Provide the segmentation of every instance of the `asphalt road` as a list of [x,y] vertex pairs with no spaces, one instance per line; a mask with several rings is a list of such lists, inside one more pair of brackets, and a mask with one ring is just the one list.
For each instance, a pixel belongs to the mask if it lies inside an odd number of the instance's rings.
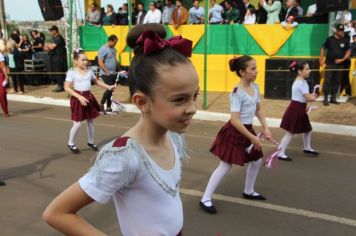
[[[194,121],[186,135],[187,142],[190,149],[191,160],[184,165],[181,193],[184,209],[184,235],[198,236],[273,235],[293,235],[330,236],[338,235],[351,236],[356,235],[356,142],[355,138],[317,133],[313,133],[312,146],[320,151],[321,155],[315,158],[302,154],[302,136],[295,136],[287,152],[295,161],[291,162],[279,162],[275,168],[271,169],[262,168],[257,181],[256,190],[268,197],[266,202],[247,201],[241,198],[246,168],[234,167],[216,191],[215,204],[219,211],[218,215],[208,215],[197,206],[208,179],[219,161],[208,150],[223,122]],[[86,128],[83,124],[76,144],[83,152],[79,155],[72,155],[66,147],[67,138],[71,123],[69,115],[69,108],[44,105],[10,102],[11,118],[0,117],[0,178],[8,185],[0,187],[0,235],[8,236],[17,235],[60,235],[42,221],[41,216],[42,212],[49,202],[64,189],[84,174],[89,167],[94,154],[86,145]],[[101,116],[96,121],[96,143],[101,144],[119,136],[139,119],[137,114],[122,113],[118,115]],[[120,235],[113,203],[104,205],[93,203],[79,213],[97,227],[110,235]],[[273,136],[279,140],[284,132],[279,129],[272,129]],[[270,153],[273,147],[267,141],[264,145],[264,153]]]

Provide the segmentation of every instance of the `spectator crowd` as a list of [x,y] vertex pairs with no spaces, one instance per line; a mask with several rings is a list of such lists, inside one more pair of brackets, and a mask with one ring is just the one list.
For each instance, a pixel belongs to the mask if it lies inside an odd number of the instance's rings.
[[[298,24],[298,17],[312,17],[318,15],[316,7],[316,4],[309,6],[306,14],[301,6],[301,0],[288,0],[284,1],[274,0],[259,0],[258,5],[254,6],[249,0],[226,0],[218,3],[214,0],[210,0],[210,7],[208,11],[208,15],[206,18],[204,8],[199,4],[204,1],[192,0],[192,7],[188,9],[182,2],[182,0],[177,0],[174,2],[171,0],[165,0],[164,5],[161,0],[150,2],[148,11],[146,11],[143,3],[139,2],[133,3],[131,8],[132,24],[158,23],[174,25],[177,29],[180,25],[191,24],[204,24],[205,19],[210,24],[283,24],[281,26],[295,28]],[[86,18],[86,23],[90,25],[104,26],[107,25],[129,25],[128,6],[126,2],[116,11],[110,3],[104,8],[99,8],[95,3],[91,3]],[[338,12],[336,20],[341,20],[345,14],[345,24],[351,27],[352,14],[348,11],[346,12]]]
[[36,66],[41,64],[43,72],[49,72],[49,77],[41,78],[44,81],[38,81],[41,83],[54,82],[57,86],[54,92],[63,92],[64,90],[63,83],[64,85],[65,72],[67,69],[66,46],[65,40],[60,33],[58,27],[54,25],[49,30],[51,34],[51,38],[46,43],[45,34],[35,29],[30,30],[31,39],[27,33],[21,34],[18,29],[14,29],[10,34],[9,38],[5,39],[1,36],[1,44],[6,46],[1,47],[0,53],[5,60],[5,65],[7,69],[8,73],[10,73],[11,83],[7,83],[6,87],[13,86],[8,92],[22,94],[25,92],[24,85],[29,84],[34,85],[33,75],[28,75],[29,70],[26,70],[26,62],[30,62],[31,72],[36,72]]

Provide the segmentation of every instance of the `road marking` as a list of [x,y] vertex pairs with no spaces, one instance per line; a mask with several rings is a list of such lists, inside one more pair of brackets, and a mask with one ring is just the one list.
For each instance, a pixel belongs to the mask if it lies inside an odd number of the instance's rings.
[[[60,121],[70,123],[72,122],[72,120],[60,118],[42,116],[30,115],[26,114],[26,115],[21,114],[17,114],[15,113],[17,116],[24,117],[49,120]],[[109,124],[105,123],[95,122],[95,126],[109,127],[112,128],[128,129],[132,127],[130,126],[126,126]],[[337,152],[329,151],[327,152],[322,152],[325,154],[337,155],[338,156],[351,157],[356,158],[356,154]],[[213,141],[214,137],[208,137],[205,135],[185,134],[186,137],[189,137],[199,139],[205,139]],[[288,149],[291,150],[295,151],[299,151],[302,149],[299,147],[288,146]],[[275,146],[271,144],[263,144],[264,147],[269,147],[274,148]]]
[[[213,197],[215,200],[219,200],[232,203],[248,206],[261,208],[275,211],[290,214],[311,218],[313,218],[327,221],[337,223],[354,227],[356,227],[356,220],[327,214],[321,213],[300,209],[271,204],[262,202],[247,200],[240,198],[226,196],[218,194],[214,194]],[[180,193],[191,196],[200,197],[203,195],[203,192],[191,189],[180,188]]]
[[[214,194],[214,199],[237,204],[248,206],[261,208],[275,211],[290,214],[306,217],[318,219],[350,226],[356,227],[356,220],[342,217],[335,216],[327,214],[321,213],[300,209],[278,205],[254,201],[247,200],[240,198],[226,196],[218,194]],[[68,119],[59,118],[43,116],[16,114],[20,117],[25,117],[39,119],[51,120],[71,123],[72,121]],[[198,190],[181,188],[180,191],[183,194],[197,197],[201,197],[204,193]],[[96,125],[106,127],[127,129],[131,127],[129,126],[113,125],[105,123],[96,122]],[[201,139],[202,138],[209,139],[213,140],[213,138],[209,138],[205,136],[190,134],[185,135],[188,137]],[[354,155],[345,153],[329,152],[335,155],[352,156],[356,156]]]

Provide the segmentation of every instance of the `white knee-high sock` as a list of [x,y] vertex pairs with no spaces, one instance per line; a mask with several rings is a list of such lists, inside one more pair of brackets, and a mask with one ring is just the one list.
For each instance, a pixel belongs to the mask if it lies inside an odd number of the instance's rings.
[[244,193],[249,194],[251,194],[255,192],[254,189],[255,184],[258,173],[262,162],[262,157],[261,159],[249,163],[247,169],[246,173],[245,186]]
[[[212,174],[210,178],[203,196],[201,200],[203,202],[211,200],[212,196],[219,184],[227,173],[230,171],[232,165],[228,163],[221,161],[220,162],[218,166]],[[209,206],[211,204],[205,204]]]
[[88,119],[87,122],[87,131],[88,139],[88,143],[93,144],[94,144],[94,124],[93,119]]
[[280,145],[281,149],[279,153],[279,157],[280,156],[286,155],[285,154],[286,149],[292,139],[293,135],[293,134],[287,131],[283,138],[282,139]]
[[313,149],[311,147],[311,131],[307,133],[304,133],[303,137],[304,149],[305,150],[309,150]]
[[70,131],[69,139],[68,144],[69,145],[75,145],[75,139],[79,130],[81,126],[81,122],[79,122],[73,121],[73,125]]

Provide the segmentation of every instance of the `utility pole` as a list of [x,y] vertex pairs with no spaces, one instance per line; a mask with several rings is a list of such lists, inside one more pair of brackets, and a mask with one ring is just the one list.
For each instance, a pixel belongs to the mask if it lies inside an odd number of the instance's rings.
[[2,0],[0,0],[0,22],[1,30],[3,37],[3,38],[7,38],[7,34],[6,19],[5,9],[4,5],[4,1]]

